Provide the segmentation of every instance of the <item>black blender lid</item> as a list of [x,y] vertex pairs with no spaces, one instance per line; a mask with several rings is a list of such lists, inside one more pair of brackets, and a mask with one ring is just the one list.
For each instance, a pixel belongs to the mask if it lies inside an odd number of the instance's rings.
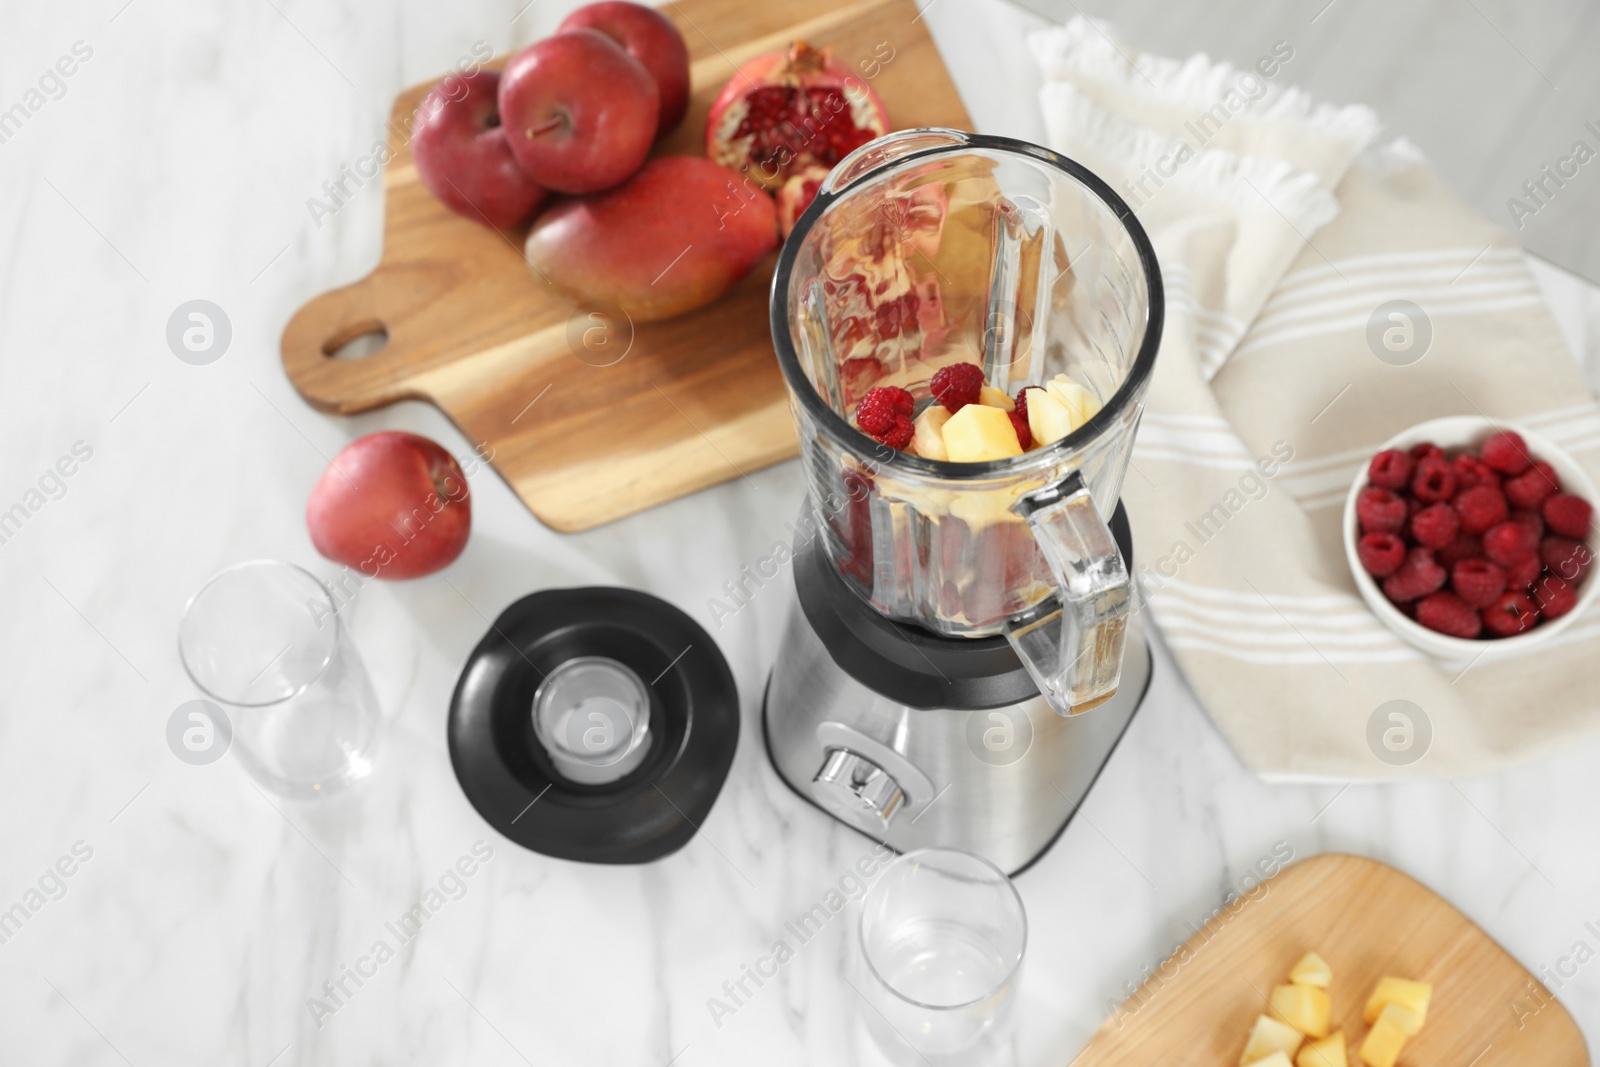
[[[739,701],[733,675],[713,640],[694,620],[667,602],[636,590],[607,587],[544,590],[518,600],[501,613],[467,659],[452,698],[447,727],[450,756],[456,776],[470,803],[496,831],[522,846],[552,857],[595,863],[643,863],[665,856],[687,844],[710,810],[731,766],[739,732]],[[648,751],[637,765],[614,781],[585,785],[561,773],[535,733],[533,708],[540,685],[562,665],[594,656],[639,679],[648,698]]]
[[[1038,696],[1039,690],[1006,637],[954,638],[887,618],[874,608],[836,571],[820,541],[825,535],[820,530],[794,546],[794,569],[798,600],[811,626],[837,665],[861,684],[890,699],[910,707],[979,710],[1011,705]],[[1120,501],[1108,524],[1131,575],[1133,566],[1131,529]]]

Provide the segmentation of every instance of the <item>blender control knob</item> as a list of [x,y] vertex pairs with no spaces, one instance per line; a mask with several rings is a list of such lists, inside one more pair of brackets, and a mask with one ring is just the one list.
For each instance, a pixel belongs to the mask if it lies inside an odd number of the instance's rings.
[[904,804],[904,795],[898,783],[877,764],[847,749],[835,748],[828,750],[823,765],[811,783],[813,794],[821,804],[853,823],[866,823],[877,829],[885,829]]

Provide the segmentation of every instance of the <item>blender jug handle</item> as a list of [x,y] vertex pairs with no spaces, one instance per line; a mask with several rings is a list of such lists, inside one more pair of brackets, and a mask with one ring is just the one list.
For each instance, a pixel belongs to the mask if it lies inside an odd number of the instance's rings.
[[1056,713],[1066,716],[1088,711],[1115,693],[1119,680],[1132,595],[1128,572],[1112,534],[1077,471],[1059,482],[1020,498],[1011,510],[1025,518],[1058,583],[1059,598],[1048,598],[1035,609],[1007,621],[1005,634]]

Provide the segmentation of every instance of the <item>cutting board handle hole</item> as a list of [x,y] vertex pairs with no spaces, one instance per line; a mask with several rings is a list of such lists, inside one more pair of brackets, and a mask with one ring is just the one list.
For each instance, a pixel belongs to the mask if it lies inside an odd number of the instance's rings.
[[353,324],[341,330],[323,343],[322,352],[329,358],[345,360],[359,360],[375,355],[386,347],[389,336],[386,326],[379,320],[369,320]]

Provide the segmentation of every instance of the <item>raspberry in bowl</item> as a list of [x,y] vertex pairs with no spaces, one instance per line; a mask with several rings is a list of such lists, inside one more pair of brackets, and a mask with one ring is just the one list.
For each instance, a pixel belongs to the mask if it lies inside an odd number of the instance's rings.
[[1523,650],[1562,631],[1600,597],[1600,578],[1590,573],[1599,539],[1592,506],[1600,494],[1582,467],[1550,440],[1518,426],[1474,416],[1455,416],[1424,422],[1388,440],[1358,473],[1346,499],[1343,533],[1347,558],[1358,589],[1371,610],[1395,633],[1424,653],[1448,660],[1472,660]]

